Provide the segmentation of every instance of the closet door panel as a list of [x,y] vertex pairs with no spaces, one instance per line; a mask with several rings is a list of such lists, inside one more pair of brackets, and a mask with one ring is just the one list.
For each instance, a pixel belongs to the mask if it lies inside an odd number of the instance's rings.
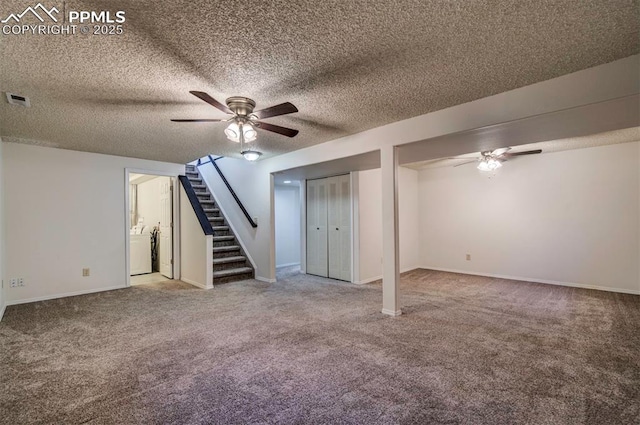
[[307,273],[327,277],[328,273],[327,244],[327,193],[326,182],[319,180],[307,180]]
[[327,179],[328,195],[328,246],[329,250],[328,255],[328,274],[330,278],[340,279],[340,269],[339,265],[341,261],[340,230],[340,186],[338,177],[332,177]]
[[350,281],[351,279],[351,224],[351,205],[350,176],[347,175],[341,176],[340,183],[340,243],[339,241],[341,254],[340,259],[340,279]]
[[343,280],[350,281],[351,277],[351,214],[350,179],[349,175],[343,175],[329,178],[329,188],[328,214],[329,220],[328,232],[329,244],[329,277]]

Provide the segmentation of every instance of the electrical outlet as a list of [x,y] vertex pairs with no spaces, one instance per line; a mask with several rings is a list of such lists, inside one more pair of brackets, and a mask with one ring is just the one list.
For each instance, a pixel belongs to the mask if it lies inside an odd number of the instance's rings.
[[19,278],[17,279],[18,281],[17,285],[20,287],[26,286],[25,285],[24,278]]
[[470,254],[466,254],[466,259],[467,261],[471,261],[471,256]]
[[11,278],[10,281],[10,287],[13,288],[17,287],[17,279],[15,278]]
[[82,271],[82,276],[85,277],[90,276],[90,268],[83,268]]

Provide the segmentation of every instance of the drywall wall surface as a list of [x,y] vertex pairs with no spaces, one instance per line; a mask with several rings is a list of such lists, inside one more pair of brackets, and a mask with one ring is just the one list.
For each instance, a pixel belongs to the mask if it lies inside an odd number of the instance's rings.
[[276,267],[300,264],[301,249],[300,242],[301,235],[300,194],[300,190],[297,184],[292,184],[284,186],[275,186],[274,191],[276,254]]
[[[180,183],[180,222],[181,280],[202,288],[209,288],[213,286],[212,280],[207,280],[207,243],[208,239],[204,233],[200,224],[191,205],[184,189]],[[208,242],[212,245],[212,239]]]
[[153,179],[137,185],[138,213],[138,218],[142,217],[144,220],[144,225],[153,227],[158,225],[160,220],[161,202],[161,189],[162,183],[167,181],[169,177],[164,176],[162,177],[157,177]]
[[[376,169],[359,172],[359,217],[360,283],[368,282],[381,278],[382,274],[382,206],[381,183],[381,169]],[[398,204],[400,259],[400,271],[407,271],[418,267],[420,263],[419,250],[419,225],[417,192],[418,172],[404,167],[398,167]]]
[[362,171],[358,173],[358,189],[359,197],[358,201],[359,223],[359,253],[360,275],[359,282],[364,283],[381,277],[383,269],[382,260],[382,209],[381,173],[379,168],[374,170]]
[[[6,245],[12,248],[6,252],[6,269],[3,277],[23,277],[26,286],[6,291],[7,300],[10,304],[124,287],[126,283],[125,241],[126,223],[125,198],[125,168],[170,173],[176,175],[184,173],[184,165],[9,143],[3,143],[2,171],[5,182]],[[90,276],[82,277],[82,268],[90,268]]]
[[[522,157],[505,163],[496,175],[490,179],[482,175],[472,164],[458,167],[448,167],[420,170],[418,184],[420,224],[421,261],[423,267],[518,278],[527,280],[573,284],[627,292],[640,293],[638,262],[640,255],[639,142],[621,144]],[[465,260],[468,253],[472,260]]]
[[400,265],[401,271],[411,270],[418,267],[420,263],[419,248],[419,204],[417,196],[418,182],[418,171],[403,167],[398,167],[398,173],[399,177],[398,182],[398,199],[399,231],[400,253]]

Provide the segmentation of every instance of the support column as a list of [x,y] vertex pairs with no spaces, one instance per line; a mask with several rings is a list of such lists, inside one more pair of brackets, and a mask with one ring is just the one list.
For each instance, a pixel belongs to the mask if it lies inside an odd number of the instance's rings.
[[398,169],[397,148],[393,146],[386,146],[381,149],[382,204],[382,232],[383,254],[383,304],[382,313],[393,316],[398,316],[402,313],[399,304],[399,284],[400,280],[398,214]]

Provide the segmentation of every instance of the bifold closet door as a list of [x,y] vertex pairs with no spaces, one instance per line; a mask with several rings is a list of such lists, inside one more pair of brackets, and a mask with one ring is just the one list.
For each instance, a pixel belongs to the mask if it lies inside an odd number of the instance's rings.
[[326,277],[328,277],[327,236],[327,179],[320,179],[316,180],[307,180],[307,255],[306,272],[310,274]]
[[328,188],[328,206],[327,210],[328,226],[328,277],[348,281],[351,281],[351,210],[350,175],[342,175],[326,179]]

